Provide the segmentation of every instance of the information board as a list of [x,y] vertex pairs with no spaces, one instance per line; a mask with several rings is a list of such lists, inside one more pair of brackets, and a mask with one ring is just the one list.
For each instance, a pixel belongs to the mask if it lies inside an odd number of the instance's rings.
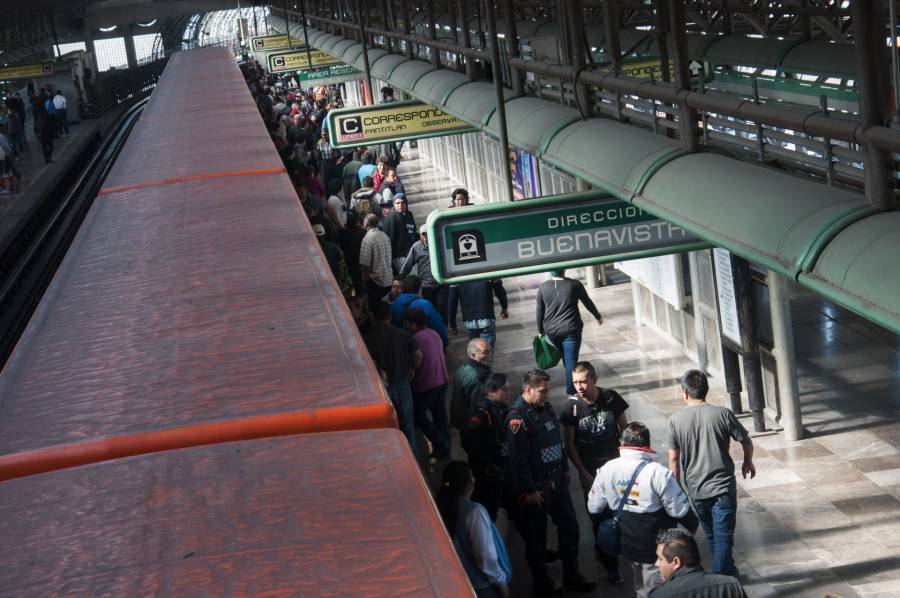
[[293,48],[294,49],[305,49],[306,45],[301,42],[299,38],[295,37],[290,38],[284,34],[271,35],[252,37],[250,41],[250,49],[255,52],[281,50]]
[[740,308],[734,285],[734,278],[732,266],[732,257],[729,251],[721,248],[713,248],[713,261],[716,281],[717,297],[719,312],[720,332],[732,349],[743,352],[743,346],[739,315]]
[[629,203],[597,190],[509,203],[497,203],[436,211],[429,216],[427,223],[431,249],[430,256],[433,276],[442,284],[493,278],[618,261],[706,248],[707,244],[676,225],[661,220]]
[[267,58],[269,71],[271,73],[280,73],[296,71],[313,67],[339,65],[343,63],[329,54],[319,50],[292,50],[284,52],[276,52],[269,54]]
[[466,123],[444,112],[440,108],[416,101],[407,101],[331,110],[328,115],[328,129],[331,145],[336,148],[352,147],[474,132],[478,131]]
[[0,81],[19,79],[27,79],[54,75],[55,69],[54,62],[43,62],[41,63],[14,65],[0,67]]

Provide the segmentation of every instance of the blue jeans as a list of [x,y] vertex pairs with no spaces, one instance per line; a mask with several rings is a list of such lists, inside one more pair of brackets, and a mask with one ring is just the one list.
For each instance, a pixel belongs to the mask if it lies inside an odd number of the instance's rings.
[[571,396],[576,394],[572,379],[572,372],[578,360],[582,337],[582,332],[580,329],[575,332],[568,335],[558,335],[546,334],[547,338],[562,352],[562,356],[565,372],[565,382],[567,395]]
[[488,343],[493,351],[495,347],[496,337],[496,321],[491,319],[489,325],[481,328],[467,329],[469,339],[481,338]]
[[[420,392],[413,391],[413,399],[415,423],[432,444],[434,453],[438,455],[449,455],[451,449],[449,427],[445,403],[447,394],[448,384],[444,384],[435,388]],[[427,417],[430,411],[432,418]]]
[[392,383],[388,389],[389,396],[397,413],[398,420],[400,431],[406,436],[411,448],[413,455],[418,459],[417,443],[415,433],[413,399],[409,381],[400,383]]
[[735,490],[715,497],[703,499],[692,499],[695,510],[708,542],[712,553],[711,572],[737,576],[737,571],[733,559],[734,534],[736,519],[737,500]]

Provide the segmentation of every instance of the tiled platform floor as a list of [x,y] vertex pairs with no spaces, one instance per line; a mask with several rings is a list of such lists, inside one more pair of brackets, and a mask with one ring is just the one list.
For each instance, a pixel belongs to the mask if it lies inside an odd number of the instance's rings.
[[[900,596],[900,368],[900,343],[898,337],[822,299],[818,295],[796,287],[791,291],[806,439],[789,443],[779,434],[755,438],[757,479],[739,481],[739,511],[735,554],[750,596],[820,597],[826,594],[886,598]],[[630,282],[590,292],[605,318],[605,325],[587,324],[580,356],[596,365],[602,385],[616,388],[630,404],[627,418],[648,424],[661,461],[665,462],[664,427],[668,415],[682,407],[676,378],[693,364],[674,345],[647,328],[634,326]],[[544,277],[530,276],[504,281],[510,297],[510,319],[499,323],[495,370],[511,375],[514,387],[524,371],[532,367],[531,340],[534,333],[534,290]],[[415,159],[415,151],[407,150],[413,159],[405,160],[399,169],[418,222],[423,222],[432,209],[446,207],[453,184],[435,173],[425,160]],[[631,596],[630,585],[609,588],[602,568],[592,560],[589,526],[577,483],[572,484],[572,495],[582,523],[581,562],[583,571],[601,582],[596,595]],[[501,517],[497,524],[507,538],[515,570],[514,596],[529,596],[530,580],[523,559],[522,542]],[[558,406],[564,401],[561,366],[551,370],[552,402]],[[451,343],[451,371],[460,363],[466,339],[456,336]],[[722,381],[714,378],[710,401],[727,404]],[[557,563],[549,569],[558,580],[562,573]],[[556,544],[553,532],[548,544]]]

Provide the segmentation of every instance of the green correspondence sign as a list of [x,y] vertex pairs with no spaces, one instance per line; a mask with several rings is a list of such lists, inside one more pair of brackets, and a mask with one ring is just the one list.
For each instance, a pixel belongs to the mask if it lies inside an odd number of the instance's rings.
[[612,197],[600,190],[508,203],[499,203],[435,211],[427,220],[432,273],[440,283],[453,283],[510,276],[653,256],[705,248],[709,246],[680,227],[659,219],[627,202]]

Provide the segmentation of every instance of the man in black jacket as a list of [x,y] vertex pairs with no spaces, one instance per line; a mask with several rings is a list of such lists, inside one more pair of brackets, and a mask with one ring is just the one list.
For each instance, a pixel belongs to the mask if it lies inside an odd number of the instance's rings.
[[730,576],[705,572],[701,566],[698,547],[693,537],[679,529],[670,529],[660,533],[657,542],[657,565],[664,583],[650,592],[650,598],[746,598],[746,593],[737,579]]
[[501,279],[489,281],[474,281],[451,286],[449,293],[449,326],[452,334],[457,334],[456,321],[457,306],[461,307],[464,326],[467,330],[470,339],[479,337],[488,342],[493,350],[496,342],[496,325],[495,310],[493,300],[496,295],[501,307],[500,319],[508,319],[508,304],[507,295]]

